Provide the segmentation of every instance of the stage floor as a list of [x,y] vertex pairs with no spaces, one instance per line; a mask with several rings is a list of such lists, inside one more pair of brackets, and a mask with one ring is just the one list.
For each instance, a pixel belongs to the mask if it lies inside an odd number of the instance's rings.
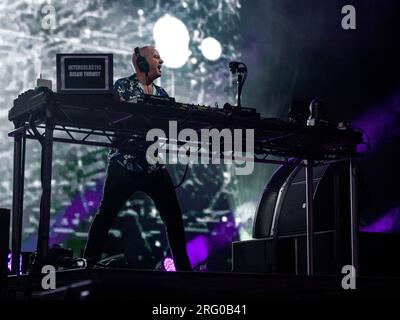
[[55,300],[95,300],[100,299],[158,301],[199,301],[203,300],[246,301],[258,301],[273,300],[277,301],[292,300],[300,301],[337,299],[341,300],[378,299],[388,300],[399,299],[400,283],[400,278],[388,277],[356,277],[356,289],[342,289],[342,280],[344,276],[303,276],[260,274],[228,273],[196,272],[173,272],[124,269],[102,269],[77,269],[56,271],[56,289],[44,290],[40,287],[42,278],[33,278],[26,275],[8,277],[8,299]]

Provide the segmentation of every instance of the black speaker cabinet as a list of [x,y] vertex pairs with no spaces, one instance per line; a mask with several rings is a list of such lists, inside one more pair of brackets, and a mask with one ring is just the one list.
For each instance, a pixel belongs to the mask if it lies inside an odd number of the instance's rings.
[[[253,238],[257,239],[304,233],[306,229],[306,183],[305,168],[296,166],[296,163],[290,163],[282,166],[275,172],[267,184],[262,195],[257,208],[253,225]],[[348,162],[339,162],[332,164],[317,166],[314,169],[314,178],[313,182],[314,188],[314,198],[315,231],[344,230],[350,223],[349,185]]]
[[[233,242],[232,249],[233,272],[248,272],[306,274],[306,184],[305,169],[293,162],[282,166],[272,175],[265,188],[258,205],[253,225],[253,240]],[[315,264],[314,269],[316,274],[340,274],[343,266],[351,264],[349,172],[348,163],[343,161],[319,166],[314,168],[314,184],[315,236],[314,247]],[[400,234],[359,233],[359,272],[363,275],[400,275]],[[366,205],[366,190],[360,173],[356,172],[359,189],[357,190],[360,210]]]
[[[256,273],[276,273],[302,275],[306,274],[306,234],[303,235],[289,236],[277,238],[267,238],[233,242],[232,247],[232,254],[233,272]],[[316,233],[315,238],[315,258],[316,256],[315,270],[316,274],[335,274],[341,272],[337,268],[338,263],[336,263],[337,259],[334,246],[335,240],[335,231],[324,232]]]
[[[305,235],[294,235],[276,238],[252,239],[252,240],[232,242],[232,271],[246,273],[273,273],[302,275],[306,275],[306,239]],[[382,277],[393,276],[400,277],[400,234],[371,233],[359,232],[359,270],[357,270],[358,275],[365,276],[378,276]],[[346,254],[341,254],[335,247],[335,231],[330,231],[326,232],[316,232],[315,237],[315,273],[321,275],[340,274],[343,266],[351,264],[350,252],[347,247]]]
[[[232,270],[239,272],[306,274],[307,249],[306,244],[306,182],[305,169],[293,162],[279,167],[267,184],[259,202],[253,224],[253,240],[240,241],[232,243]],[[314,269],[316,274],[340,274],[343,266],[351,264],[350,237],[350,202],[348,161],[319,166],[314,168],[314,183],[315,246],[314,250],[315,264]],[[359,232],[359,274],[363,275],[400,276],[400,234],[364,233]],[[360,173],[356,172],[359,189],[357,190],[360,210],[367,204],[367,194]]]

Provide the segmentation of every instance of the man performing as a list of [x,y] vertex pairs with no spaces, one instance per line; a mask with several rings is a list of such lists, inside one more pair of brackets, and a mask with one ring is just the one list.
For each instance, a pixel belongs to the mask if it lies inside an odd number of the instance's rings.
[[[146,161],[145,148],[129,150],[111,149],[109,156],[109,162],[105,181],[103,197],[98,211],[90,228],[87,243],[84,254],[89,266],[93,266],[100,260],[102,251],[110,228],[118,213],[131,195],[137,191],[142,191],[151,197],[166,227],[168,240],[175,264],[176,269],[180,271],[190,271],[191,267],[186,248],[186,244],[182,214],[177,199],[174,187],[168,172],[164,166],[157,164],[151,165]],[[154,84],[154,80],[161,76],[161,69],[163,62],[157,50],[152,45],[140,48],[136,47],[132,59],[132,63],[136,71],[132,76],[117,80],[114,86],[114,91],[119,100],[129,102],[135,97],[147,94],[162,96],[169,96],[164,89]]]

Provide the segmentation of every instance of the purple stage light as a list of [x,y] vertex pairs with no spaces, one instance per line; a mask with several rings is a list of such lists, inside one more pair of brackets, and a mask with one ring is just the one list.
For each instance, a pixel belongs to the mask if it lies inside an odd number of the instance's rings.
[[208,237],[207,237],[203,235],[199,235],[192,239],[187,245],[187,250],[190,262],[192,267],[196,266],[201,263],[207,260],[209,254],[208,251]]
[[168,272],[175,272],[176,270],[174,262],[172,258],[168,257],[166,258],[165,258],[163,263],[164,267],[164,269]]
[[[71,200],[71,204],[65,208],[63,213],[57,216],[57,218],[52,226],[60,226],[62,219],[66,219],[71,226],[71,221],[74,219],[75,214],[79,214],[79,219],[83,220],[92,215],[95,210],[99,207],[101,201],[103,190],[104,181],[100,179],[96,181],[95,188],[89,188],[85,189],[83,193],[79,193]],[[64,241],[68,234],[50,232],[50,244],[62,243]]]
[[[398,93],[380,105],[370,109],[361,117],[354,121],[355,126],[363,129],[370,139],[370,145],[373,152],[377,151],[384,140],[388,138],[389,131],[391,139],[400,136],[400,130],[397,124],[397,120],[400,115],[400,94]],[[359,145],[356,151],[362,152],[363,145]]]
[[201,235],[194,238],[188,242],[187,249],[192,268],[197,266],[202,263],[206,261],[211,253],[216,251],[230,244],[238,232],[233,216],[229,216],[226,222],[219,223],[210,233],[212,235],[208,236]]
[[366,226],[362,227],[360,227],[360,231],[365,232],[385,232],[383,233],[398,232],[400,229],[400,207],[396,207],[385,214],[372,223]]
[[[187,243],[187,250],[189,258],[192,268],[197,266],[207,260],[210,253],[230,244],[237,232],[233,219],[228,219],[228,221],[223,223],[218,224],[211,232],[211,236],[207,236],[201,235],[197,236]],[[176,271],[173,259],[169,257],[164,259],[163,265],[166,271]]]
[[[62,212],[58,212],[55,216],[56,217],[54,221],[51,225],[51,231],[49,237],[49,244],[56,244],[63,243],[68,235],[68,233],[55,233],[53,230],[54,226],[61,226],[63,218],[67,220],[69,224],[68,227],[70,227],[72,219],[74,219],[75,214],[79,213],[79,219],[82,221],[94,213],[100,204],[103,192],[104,179],[98,179],[96,182],[95,187],[85,188],[84,193],[77,193],[71,201],[70,205],[63,209]],[[24,250],[33,251],[36,249],[36,235],[33,234],[23,241]]]
[[[8,255],[8,269],[10,273],[12,270],[12,255],[10,252]],[[20,266],[19,270],[19,274],[22,274],[22,253],[20,256],[20,260],[19,264]]]

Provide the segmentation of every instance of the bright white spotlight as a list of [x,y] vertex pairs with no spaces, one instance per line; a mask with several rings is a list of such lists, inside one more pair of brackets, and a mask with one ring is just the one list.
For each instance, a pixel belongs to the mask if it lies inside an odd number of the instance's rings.
[[189,33],[187,28],[181,20],[167,14],[159,19],[154,26],[153,33],[154,40],[158,51],[166,66],[172,68],[180,68],[186,63],[191,53],[188,48],[189,42]]
[[202,42],[200,46],[201,51],[205,58],[209,60],[214,61],[220,58],[222,51],[221,43],[214,38],[212,37],[206,37]]

